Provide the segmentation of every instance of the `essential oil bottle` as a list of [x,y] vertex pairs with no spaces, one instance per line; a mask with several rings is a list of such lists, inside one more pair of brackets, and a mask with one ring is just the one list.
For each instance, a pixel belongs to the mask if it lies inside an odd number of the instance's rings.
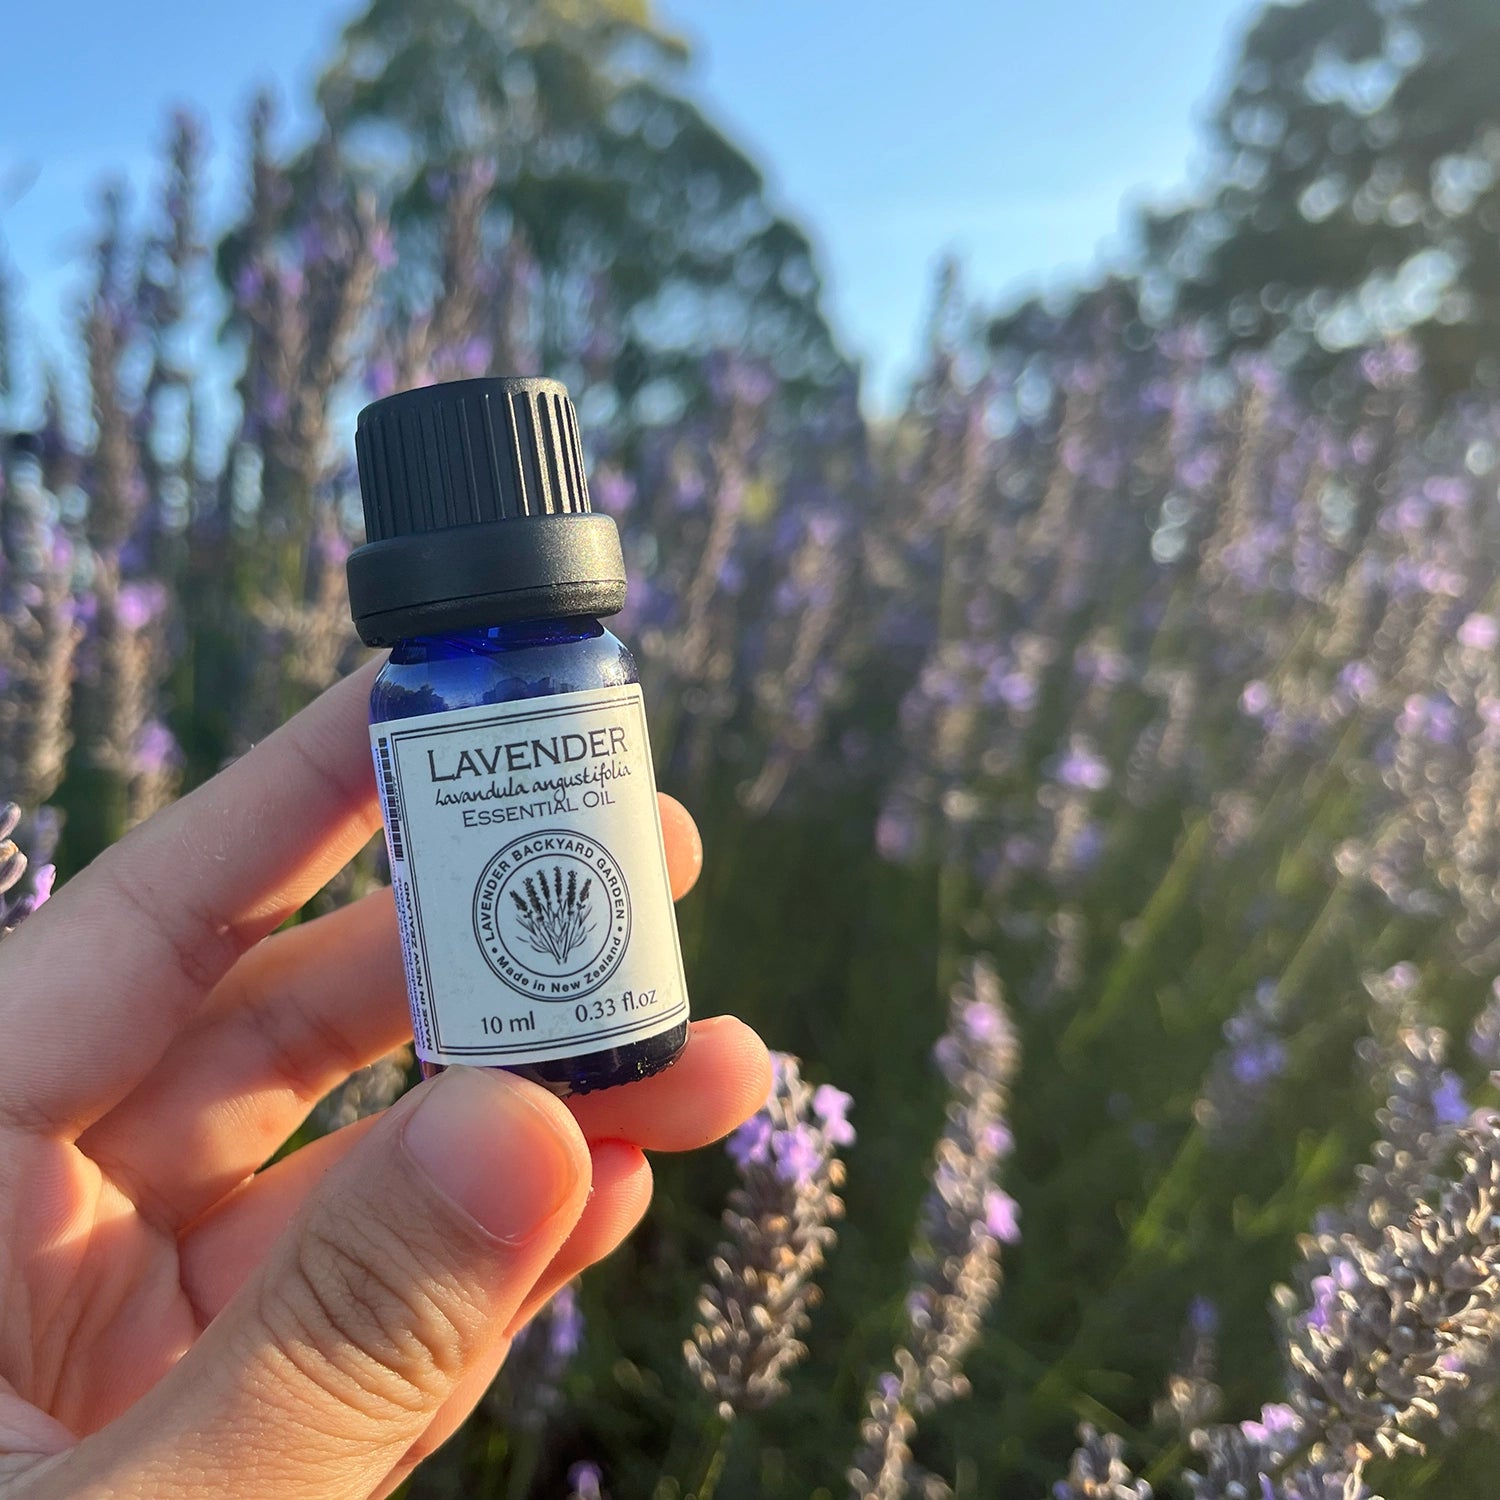
[[352,615],[364,642],[392,649],[371,693],[371,733],[418,1056],[425,1077],[455,1063],[506,1068],[566,1096],[634,1081],[669,1066],[687,1043],[688,1007],[638,672],[629,652],[599,621],[622,608],[627,582],[614,519],[591,513],[576,414],[564,386],[547,379],[486,377],[388,395],[359,413],[356,442],[367,539],[347,560]]

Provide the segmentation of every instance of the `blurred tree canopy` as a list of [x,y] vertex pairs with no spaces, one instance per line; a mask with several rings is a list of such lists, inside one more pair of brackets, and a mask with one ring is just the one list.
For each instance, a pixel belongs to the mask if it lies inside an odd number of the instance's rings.
[[1303,0],[1265,5],[1247,32],[1228,92],[1212,125],[1216,167],[1207,200],[1179,212],[1151,217],[1146,224],[1147,291],[1180,312],[1211,315],[1232,343],[1271,344],[1292,360],[1411,328],[1438,382],[1455,389],[1475,378],[1500,379],[1500,136],[1500,6],[1493,0]]
[[[618,415],[658,418],[694,395],[706,342],[765,360],[781,379],[802,390],[831,387],[847,372],[820,307],[820,282],[805,232],[769,206],[762,173],[676,86],[687,48],[654,23],[643,0],[423,0],[377,0],[347,28],[317,92],[344,178],[373,189],[395,237],[397,298],[418,307],[443,275],[445,211],[456,191],[484,192],[480,257],[496,270],[494,296],[511,298],[526,321],[505,350],[477,351],[476,364],[517,357],[615,398]],[[305,159],[308,179],[318,179],[314,148]],[[594,424],[616,413],[595,409]]]

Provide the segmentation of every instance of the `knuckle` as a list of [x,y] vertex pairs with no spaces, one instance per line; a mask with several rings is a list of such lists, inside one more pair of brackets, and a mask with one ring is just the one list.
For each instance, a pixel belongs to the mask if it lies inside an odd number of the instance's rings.
[[385,1226],[364,1220],[340,1223],[335,1234],[308,1224],[297,1238],[291,1267],[269,1290],[260,1316],[278,1354],[313,1384],[359,1414],[378,1419],[395,1411],[414,1413],[436,1409],[461,1374],[478,1311],[429,1247],[410,1244]]

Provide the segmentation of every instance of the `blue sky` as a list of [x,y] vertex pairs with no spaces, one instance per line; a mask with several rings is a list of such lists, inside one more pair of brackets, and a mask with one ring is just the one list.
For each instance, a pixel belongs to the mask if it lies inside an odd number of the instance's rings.
[[[949,0],[927,7],[877,0],[658,0],[660,19],[694,45],[688,87],[766,169],[779,205],[808,225],[819,248],[835,324],[849,351],[865,359],[876,404],[886,405],[900,388],[929,298],[932,264],[947,249],[962,256],[970,288],[991,300],[1034,288],[1056,287],[1121,254],[1122,209],[1131,202],[1171,198],[1189,182],[1206,115],[1251,7],[1247,0]],[[207,115],[214,144],[211,187],[216,215],[232,210],[245,103],[258,82],[277,85],[294,128],[307,122],[312,82],[343,21],[363,7],[348,0],[259,0],[244,6],[192,0],[49,0],[8,10],[0,59],[0,238],[21,281],[21,333],[31,352],[22,376],[34,382],[37,352],[61,349],[77,292],[93,188],[111,171],[149,193],[168,107],[186,101]]]

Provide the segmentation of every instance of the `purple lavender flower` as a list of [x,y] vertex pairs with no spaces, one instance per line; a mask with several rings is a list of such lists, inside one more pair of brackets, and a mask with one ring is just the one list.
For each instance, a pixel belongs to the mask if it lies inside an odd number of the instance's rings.
[[1461,645],[1477,651],[1492,651],[1500,642],[1500,624],[1493,615],[1476,613],[1469,616],[1458,629],[1457,638]]
[[728,403],[741,402],[750,407],[759,407],[769,400],[775,389],[775,381],[769,369],[763,363],[724,353],[709,361],[707,372],[715,395],[722,401]]
[[1294,1409],[1285,1403],[1272,1403],[1262,1407],[1259,1420],[1246,1420],[1240,1424],[1241,1430],[1251,1441],[1270,1447],[1295,1435],[1300,1425]]
[[1275,981],[1264,980],[1253,989],[1223,1026],[1225,1045],[1211,1064],[1194,1115],[1216,1143],[1222,1145],[1243,1139],[1261,1120],[1273,1087],[1287,1067],[1287,1048],[1282,1033],[1284,1004]]
[[[1307,1317],[1314,1326],[1326,1326],[1331,1306],[1347,1288],[1351,1245],[1375,1246],[1387,1227],[1405,1225],[1419,1205],[1440,1191],[1463,1125],[1469,1120],[1459,1081],[1445,1066],[1448,1038],[1443,1029],[1426,1023],[1421,1010],[1420,971],[1404,961],[1364,979],[1371,999],[1371,1034],[1356,1046],[1362,1070],[1383,1101],[1376,1114],[1378,1133],[1369,1162],[1357,1171],[1357,1188],[1346,1203],[1319,1213],[1314,1234],[1302,1242],[1304,1261],[1298,1276]],[[1290,1308],[1291,1292],[1282,1296]]]
[[1326,1452],[1359,1460],[1422,1450],[1421,1430],[1456,1411],[1468,1392],[1470,1370],[1493,1355],[1500,1286],[1500,1130],[1489,1126],[1464,1138],[1463,1174],[1435,1204],[1420,1203],[1406,1226],[1391,1224],[1366,1240],[1347,1233],[1336,1242],[1339,1273],[1318,1283],[1316,1304],[1291,1327],[1292,1403],[1302,1426],[1303,1443],[1314,1437]]
[[176,738],[164,723],[157,719],[150,719],[143,725],[137,737],[134,759],[135,769],[145,774],[155,775],[173,771],[180,767],[182,757]]
[[860,1448],[849,1476],[857,1495],[882,1497],[904,1493],[911,1467],[909,1444],[919,1416],[968,1392],[963,1366],[999,1288],[999,1245],[1019,1238],[1019,1213],[1014,1201],[997,1186],[998,1167],[1013,1145],[1003,1115],[1019,1054],[996,974],[987,959],[975,959],[950,995],[948,1030],[933,1052],[953,1094],[937,1147],[913,1249],[906,1336],[894,1353],[894,1368],[871,1383]]
[[1325,1457],[1296,1459],[1307,1435],[1302,1421],[1292,1407],[1279,1403],[1263,1406],[1260,1417],[1232,1425],[1200,1427],[1190,1434],[1190,1445],[1204,1466],[1203,1472],[1189,1472],[1184,1476],[1194,1500],[1373,1500],[1360,1478],[1358,1465],[1352,1471]]
[[818,1087],[813,1096],[812,1109],[822,1126],[826,1139],[835,1146],[845,1146],[853,1144],[856,1132],[846,1116],[853,1103],[852,1096],[826,1083]]
[[1430,694],[1413,694],[1407,698],[1397,722],[1398,733],[1420,736],[1435,745],[1452,745],[1459,734],[1460,721],[1454,705],[1442,696]]
[[0,938],[9,933],[50,898],[55,884],[56,870],[52,863],[31,864],[17,841],[23,839],[39,852],[49,852],[56,840],[55,828],[49,828],[47,819],[40,815],[28,820],[15,802],[0,802]]
[[549,1315],[546,1332],[551,1353],[562,1361],[570,1361],[582,1346],[585,1326],[583,1315],[578,1303],[576,1285],[570,1283],[557,1292],[549,1305]]
[[604,1500],[602,1486],[603,1474],[598,1464],[585,1460],[573,1464],[568,1471],[569,1500]]
[[1015,1244],[1020,1241],[1019,1209],[1014,1199],[1002,1190],[997,1188],[986,1194],[984,1222],[987,1232],[1002,1243]]
[[776,1173],[787,1184],[798,1187],[805,1187],[812,1184],[824,1162],[825,1143],[833,1138],[813,1124],[800,1122],[785,1130],[772,1131],[771,1150]]
[[116,601],[117,616],[126,630],[133,632],[142,630],[162,613],[166,606],[166,591],[164,585],[157,581],[129,583],[120,588]]
[[1269,686],[1264,681],[1254,680],[1247,684],[1240,697],[1240,705],[1243,712],[1250,717],[1257,718],[1265,716],[1274,705],[1274,696]]
[[585,1327],[574,1282],[560,1289],[515,1337],[499,1376],[487,1395],[485,1403],[494,1416],[506,1426],[535,1432],[541,1430],[563,1403],[561,1384],[583,1342]]
[[264,284],[264,270],[258,263],[247,262],[236,271],[232,283],[235,297],[240,304],[248,304],[254,302],[259,296]]
[[1110,768],[1097,754],[1085,738],[1076,735],[1052,774],[1060,785],[1081,790],[1098,791],[1108,787],[1111,780]]
[[1189,1305],[1184,1328],[1183,1352],[1167,1379],[1165,1396],[1153,1406],[1155,1423],[1165,1431],[1174,1430],[1189,1441],[1218,1415],[1223,1403],[1223,1394],[1215,1379],[1218,1356],[1217,1334],[1219,1323],[1218,1307],[1208,1298],[1195,1297]]
[[1286,1052],[1284,1044],[1277,1038],[1260,1040],[1246,1039],[1237,1042],[1230,1056],[1230,1068],[1237,1082],[1256,1089],[1279,1077],[1285,1068]]
[[1432,1092],[1432,1108],[1435,1119],[1442,1125],[1457,1126],[1467,1123],[1471,1114],[1471,1108],[1466,1098],[1462,1081],[1452,1070],[1444,1070],[1437,1085]]
[[875,840],[877,849],[882,857],[892,862],[901,862],[910,858],[915,851],[917,840],[916,821],[907,807],[896,805],[890,805],[881,811],[877,821]]
[[383,224],[376,227],[370,238],[369,245],[369,253],[376,268],[382,271],[391,269],[397,264],[399,259],[394,240],[388,227]]
[[761,1112],[752,1116],[733,1132],[726,1143],[726,1150],[737,1167],[743,1171],[753,1164],[763,1164],[771,1162],[774,1129],[771,1119],[766,1113]]
[[1203,1338],[1211,1337],[1217,1333],[1220,1322],[1220,1316],[1217,1304],[1210,1298],[1200,1295],[1194,1297],[1189,1305],[1188,1324],[1195,1336]]
[[1489,997],[1472,1024],[1469,1039],[1470,1052],[1489,1070],[1500,1070],[1500,977],[1492,982]]
[[1053,1500],[1152,1500],[1153,1492],[1149,1484],[1136,1478],[1124,1460],[1124,1444],[1117,1434],[1102,1434],[1090,1424],[1083,1424],[1078,1431],[1079,1445],[1072,1458],[1067,1478],[1054,1484],[1052,1491]]
[[717,1404],[722,1419],[768,1405],[786,1392],[788,1371],[807,1354],[801,1339],[819,1294],[815,1278],[837,1238],[832,1224],[844,1211],[836,1192],[845,1172],[836,1148],[853,1143],[849,1096],[827,1084],[815,1090],[804,1081],[795,1057],[773,1053],[773,1088],[764,1108],[732,1135],[727,1148],[741,1179],[723,1215],[727,1237],[713,1260],[712,1280],[703,1286],[697,1306],[702,1319],[683,1348],[688,1367]]
[[371,397],[376,399],[392,393],[396,390],[400,378],[395,361],[388,356],[380,356],[368,362],[364,379],[365,386]]
[[1378,675],[1368,663],[1363,661],[1353,661],[1341,668],[1337,680],[1338,690],[1357,702],[1363,702],[1373,697],[1381,685]]

